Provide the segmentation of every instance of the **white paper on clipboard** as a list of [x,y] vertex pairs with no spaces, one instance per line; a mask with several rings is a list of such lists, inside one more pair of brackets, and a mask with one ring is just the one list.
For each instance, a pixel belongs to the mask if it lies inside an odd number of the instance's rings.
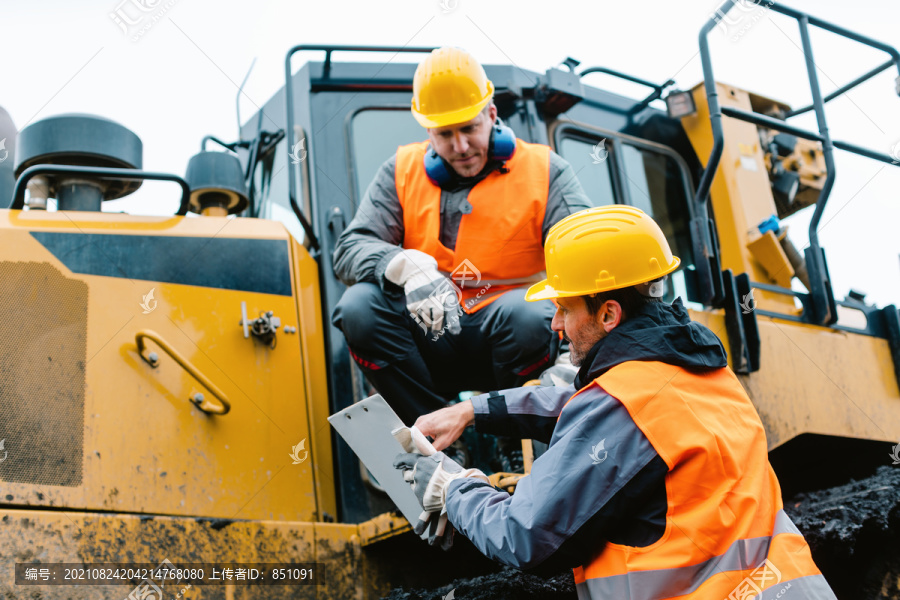
[[374,395],[330,416],[328,420],[355,453],[362,461],[410,523],[416,524],[423,510],[409,483],[404,481],[402,472],[392,466],[396,456],[405,451],[398,441],[392,436],[391,432],[405,425],[380,395]]

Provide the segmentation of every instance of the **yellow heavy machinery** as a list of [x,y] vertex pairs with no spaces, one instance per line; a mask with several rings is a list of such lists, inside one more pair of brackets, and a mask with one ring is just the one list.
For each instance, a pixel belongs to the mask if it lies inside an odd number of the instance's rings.
[[[377,598],[398,585],[441,585],[424,566],[442,555],[419,541],[348,447],[331,432],[326,417],[367,396],[367,387],[329,317],[344,288],[332,273],[331,251],[379,164],[400,145],[424,136],[408,112],[414,63],[375,64],[333,61],[340,51],[426,53],[430,48],[296,46],[285,57],[286,85],[242,127],[236,143],[207,137],[227,152],[203,151],[192,159],[185,178],[142,170],[141,141],[124,127],[100,117],[67,114],[36,122],[19,133],[0,131],[12,159],[0,163],[0,194],[12,200],[0,216],[0,593],[3,597],[120,598],[133,594],[134,580],[118,586],[72,585],[58,567],[55,584],[41,577],[40,566],[62,563],[295,565],[310,570],[301,585],[252,586],[236,579],[219,585],[165,586],[163,598]],[[800,109],[715,81],[707,40],[719,18],[711,18],[700,35],[705,82],[686,92],[600,67],[581,69],[572,58],[541,75],[510,65],[486,65],[502,119],[524,140],[548,144],[570,162],[594,204],[624,203],[640,207],[659,221],[684,267],[674,275],[671,294],[687,298],[693,317],[719,334],[766,427],[773,461],[788,496],[874,474],[900,438],[900,320],[895,306],[877,308],[858,295],[836,300],[816,231],[835,178],[835,148],[891,164],[892,157],[829,137],[825,103],[884,70],[900,67],[897,49],[775,3],[765,7],[798,21],[814,103]],[[825,97],[818,83],[808,34],[815,26],[886,52],[888,61]],[[133,193],[146,180],[170,181],[181,188],[180,208],[174,217],[152,217],[103,212],[101,203]],[[635,101],[583,82],[596,72],[649,86],[651,93]],[[802,255],[791,245],[781,220],[801,210],[813,211],[809,246]],[[460,575],[489,569],[472,548],[460,543],[452,550]],[[825,572],[841,598],[862,598],[853,573]],[[791,124],[791,117],[813,110],[819,131],[807,131]],[[291,58],[302,51],[325,55],[294,72]],[[899,580],[884,577],[885,598],[900,598]]]

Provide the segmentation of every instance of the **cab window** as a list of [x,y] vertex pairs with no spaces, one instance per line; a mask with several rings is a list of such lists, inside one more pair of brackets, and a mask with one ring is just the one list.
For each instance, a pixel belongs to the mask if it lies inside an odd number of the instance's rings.
[[608,157],[608,150],[604,139],[594,142],[579,138],[571,137],[565,137],[560,141],[559,152],[572,166],[586,194],[594,207],[616,203],[616,198],[613,187],[613,180]]
[[666,296],[668,302],[680,295],[687,302],[687,290],[683,270],[694,265],[690,232],[690,195],[692,187],[685,167],[678,161],[674,152],[635,140],[611,136],[605,137],[595,132],[582,131],[567,127],[559,131],[556,140],[559,153],[572,165],[583,188],[594,206],[618,203],[638,207],[655,219],[665,234],[673,253],[681,259],[683,267],[671,277]]
[[357,206],[382,163],[396,153],[398,146],[427,140],[427,133],[415,120],[408,107],[401,108],[375,108],[363,109],[353,115],[350,129],[354,194],[354,200]]

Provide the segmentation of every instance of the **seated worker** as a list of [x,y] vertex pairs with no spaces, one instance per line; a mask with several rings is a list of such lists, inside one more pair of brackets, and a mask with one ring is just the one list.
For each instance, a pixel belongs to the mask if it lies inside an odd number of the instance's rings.
[[551,345],[559,339],[549,329],[554,310],[553,302],[525,303],[525,288],[544,277],[543,241],[550,228],[559,220],[590,205],[570,165],[547,146],[523,142],[498,121],[492,86],[479,62],[457,47],[434,50],[416,69],[413,84],[412,114],[428,132],[428,141],[403,146],[381,166],[365,194],[353,220],[339,238],[334,253],[334,273],[348,287],[333,313],[332,323],[344,333],[352,355],[368,379],[408,426],[419,416],[441,408],[461,391],[513,387],[538,376],[550,363]]
[[[530,288],[527,300],[556,299],[558,306],[552,328],[568,337],[573,364],[581,366],[572,387],[525,387],[486,394],[422,417],[415,424],[421,435],[434,437],[435,454],[401,453],[395,460],[426,512],[416,529],[446,548],[452,542],[453,526],[488,557],[515,568],[548,570],[572,568],[579,600],[737,600],[836,600],[832,591],[812,559],[809,545],[783,509],[780,485],[768,458],[765,430],[756,409],[727,362],[723,344],[710,329],[692,321],[680,298],[669,304],[663,301],[663,278],[680,267],[658,225],[639,209],[622,205],[593,208],[564,219],[548,233],[546,244],[548,279]],[[440,452],[472,423],[481,431],[549,441],[549,449],[534,461],[530,474],[520,479],[513,495],[493,487],[478,469],[465,470]]]

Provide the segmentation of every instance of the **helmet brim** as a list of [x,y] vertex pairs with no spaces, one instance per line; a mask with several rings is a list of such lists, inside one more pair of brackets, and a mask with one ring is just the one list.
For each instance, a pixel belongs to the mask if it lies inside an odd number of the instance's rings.
[[531,302],[549,299],[553,299],[559,297],[558,292],[550,286],[548,279],[545,279],[533,285],[526,291],[525,300]]
[[420,125],[427,129],[430,129],[455,125],[467,122],[475,118],[493,98],[493,88],[492,83],[488,80],[488,92],[486,96],[476,104],[457,111],[430,115],[426,115],[416,110],[415,105],[415,98],[411,102],[411,111],[414,117]]
[[[565,297],[584,296],[623,288],[646,283],[646,281],[639,281],[629,282],[609,288],[600,288],[588,291],[568,292],[559,292],[550,285],[547,278],[533,285],[526,291],[525,300],[530,302]],[[681,262],[678,257],[673,256],[673,262],[657,277],[662,277],[670,274],[678,269]]]

